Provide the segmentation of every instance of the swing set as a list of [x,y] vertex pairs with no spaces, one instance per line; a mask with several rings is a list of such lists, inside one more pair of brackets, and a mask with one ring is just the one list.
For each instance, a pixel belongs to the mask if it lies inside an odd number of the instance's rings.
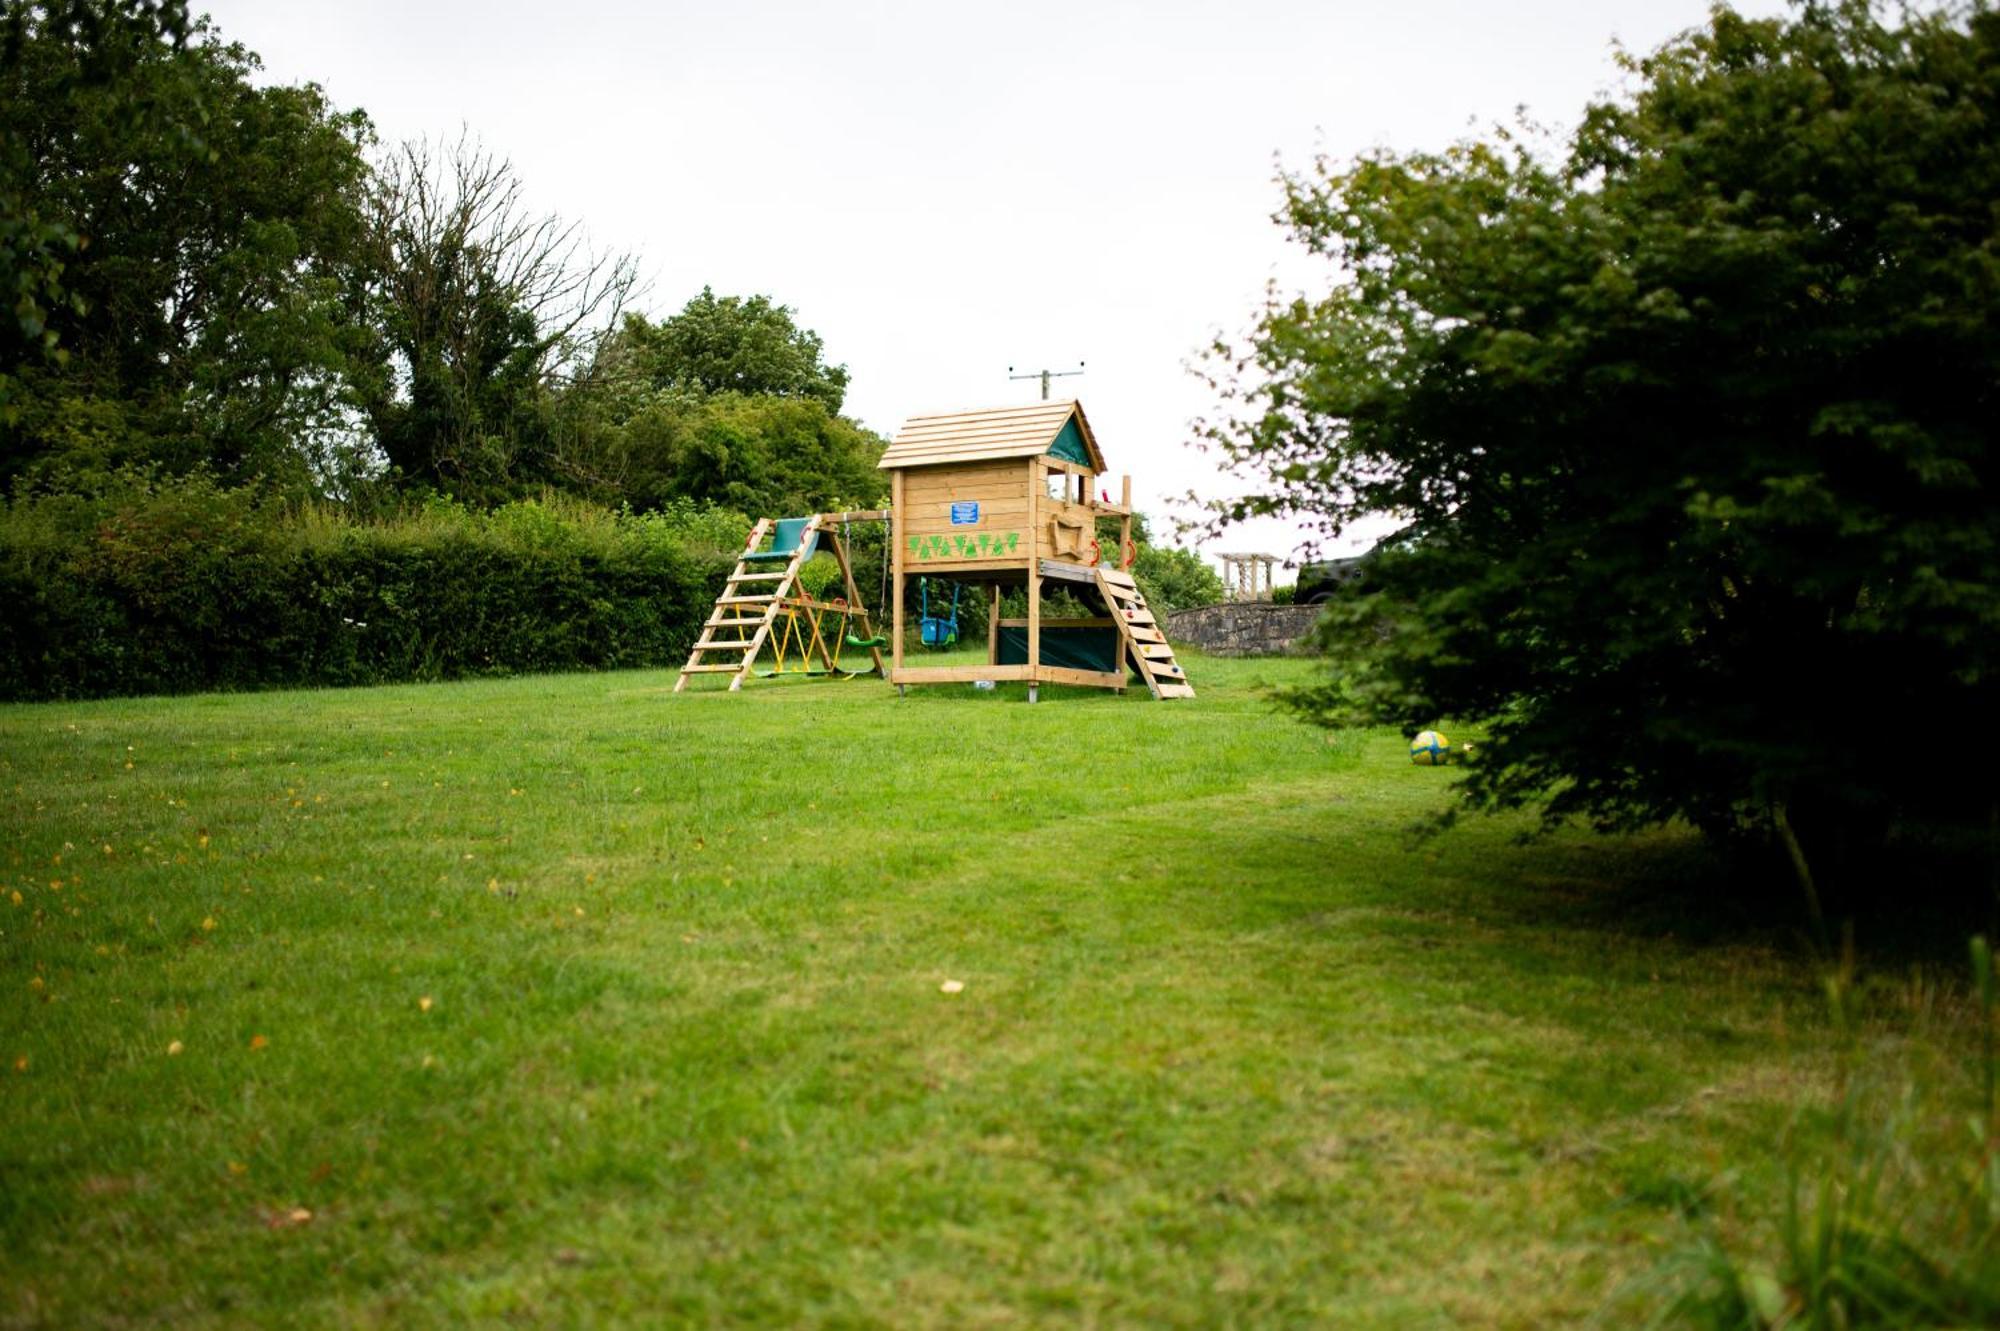
[[[810,676],[850,678],[864,674],[885,674],[882,651],[890,641],[876,630],[856,584],[849,552],[852,523],[888,520],[888,512],[876,510],[817,514],[801,518],[763,519],[756,524],[675,685],[678,693],[694,673],[729,673],[732,692],[748,677]],[[806,590],[800,576],[805,567],[822,549],[835,557],[844,591],[829,597]]]

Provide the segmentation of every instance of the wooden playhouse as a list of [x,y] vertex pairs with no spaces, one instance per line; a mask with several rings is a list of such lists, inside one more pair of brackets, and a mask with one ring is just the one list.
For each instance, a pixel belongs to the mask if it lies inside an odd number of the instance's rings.
[[[899,685],[978,681],[1026,681],[1031,702],[1043,682],[1124,690],[1134,673],[1157,699],[1192,697],[1192,688],[1132,577],[1130,478],[1123,478],[1117,503],[1097,488],[1106,464],[1079,402],[1045,401],[1028,405],[913,417],[902,427],[878,465],[891,474],[891,682]],[[913,580],[927,602],[933,586],[967,588],[988,597],[988,638],[984,664],[914,664],[907,660],[906,627]],[[1042,616],[1043,596],[1054,583],[1090,612],[1055,619]],[[1002,590],[1026,588],[1026,617],[1001,619]],[[1098,536],[1100,518],[1120,521],[1116,550]]]

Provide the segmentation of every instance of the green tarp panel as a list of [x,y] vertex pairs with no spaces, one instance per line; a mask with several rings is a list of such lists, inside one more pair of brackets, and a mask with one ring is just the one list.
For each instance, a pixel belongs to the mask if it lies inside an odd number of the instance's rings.
[[1076,418],[1073,413],[1066,422],[1048,451],[1050,455],[1086,466],[1093,465],[1088,449],[1077,426]]
[[[1109,673],[1121,670],[1119,636],[1116,628],[1046,627],[1041,630],[1041,665]],[[1027,660],[1027,632],[1025,628],[1001,627],[998,636],[999,665],[1025,664]]]

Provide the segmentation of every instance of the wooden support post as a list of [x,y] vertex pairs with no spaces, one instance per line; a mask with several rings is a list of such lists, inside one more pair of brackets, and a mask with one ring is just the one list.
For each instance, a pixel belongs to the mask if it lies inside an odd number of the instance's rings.
[[1118,567],[1126,567],[1125,561],[1128,551],[1132,550],[1131,537],[1132,524],[1131,507],[1131,477],[1125,474],[1122,478],[1121,497],[1121,504],[1125,510],[1121,522],[1120,543]]
[[1000,585],[996,582],[990,586],[989,611],[989,664],[998,665],[998,641],[1000,625],[1001,591]]
[[1029,499],[1029,528],[1035,545],[1029,551],[1027,590],[1026,660],[1029,674],[1028,703],[1038,702],[1038,674],[1040,667],[1040,646],[1041,586],[1039,544],[1042,517],[1041,513],[1047,470],[1039,459],[1031,459],[1029,466],[1030,476]]
[[[1041,578],[1038,570],[1030,570],[1027,587],[1027,664],[1032,672],[1040,669],[1039,639],[1041,612]],[[1035,701],[1035,692],[1031,684],[1029,701]]]
[[[892,504],[890,530],[893,597],[891,646],[892,658],[892,673],[900,673],[904,664],[905,616],[905,543],[903,535],[907,514],[904,498],[904,471],[899,468],[892,471]],[[903,691],[899,684],[899,697]]]

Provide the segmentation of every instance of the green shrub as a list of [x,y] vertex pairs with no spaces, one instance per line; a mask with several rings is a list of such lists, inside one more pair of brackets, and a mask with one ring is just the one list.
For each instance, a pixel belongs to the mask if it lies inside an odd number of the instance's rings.
[[840,573],[838,562],[831,554],[822,549],[800,567],[797,583],[798,590],[811,597],[820,598],[845,595],[845,585]]
[[1132,571],[1152,610],[1163,620],[1171,611],[1220,603],[1225,591],[1220,576],[1189,549],[1140,544]]
[[687,505],[640,517],[561,499],[517,502],[483,515],[442,499],[382,521],[359,522],[331,508],[287,506],[259,494],[195,478],[170,482],[134,479],[99,497],[17,495],[0,510],[0,695],[15,700],[286,686],[367,684],[491,674],[663,665],[685,655],[748,527],[741,515]]

